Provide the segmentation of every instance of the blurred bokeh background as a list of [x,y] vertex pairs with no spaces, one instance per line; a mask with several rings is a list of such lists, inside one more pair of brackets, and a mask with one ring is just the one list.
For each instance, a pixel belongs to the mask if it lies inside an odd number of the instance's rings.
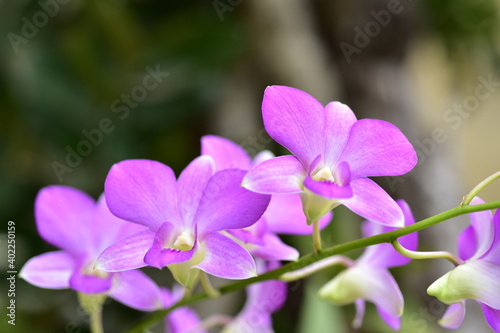
[[[196,1],[123,0],[0,0],[0,111],[1,254],[5,253],[8,220],[16,221],[17,270],[31,257],[53,249],[38,237],[33,216],[33,201],[40,188],[54,183],[75,186],[97,197],[103,190],[103,182],[112,164],[131,157],[160,160],[178,172],[200,152],[199,138],[206,134],[222,135],[236,141],[251,153],[267,148],[278,154],[286,153],[266,135],[261,122],[260,105],[266,85],[289,85],[306,91],[325,104],[335,99],[350,105],[359,118],[371,117],[389,121],[401,128],[419,152],[420,164],[407,176],[376,179],[393,197],[408,200],[418,220],[456,206],[464,194],[480,181],[500,168],[500,111],[500,43],[499,0],[451,1],[372,0],[368,1],[230,0]],[[317,299],[315,294],[319,287],[334,275],[335,268],[291,286],[288,304],[275,316],[275,332],[389,332],[377,315],[374,307],[369,305],[362,329],[350,329],[354,306],[337,307]],[[16,326],[8,325],[5,314],[6,288],[2,288],[2,332],[88,332],[86,317],[80,314],[74,292],[38,289],[18,278],[16,294]],[[424,293],[428,285],[452,266],[440,260],[418,262],[393,270],[407,299],[401,332],[444,332],[436,323],[445,308]],[[458,218],[421,232],[421,250],[455,250],[455,237],[466,224],[468,218]],[[333,222],[323,234],[327,246],[359,237],[359,218],[339,207]],[[145,315],[111,301],[104,310],[106,332],[122,332]],[[236,313],[242,304],[241,293],[221,300],[201,303],[196,307],[203,317],[215,312]],[[467,317],[458,332],[489,332],[478,304],[469,301]],[[289,237],[285,239],[305,253],[311,252],[310,237]],[[500,184],[493,184],[480,195],[487,201],[500,200]],[[168,286],[171,282],[169,271],[146,270],[159,282]],[[86,135],[100,130],[93,144],[85,146]],[[0,275],[4,287],[7,268],[3,257]]]

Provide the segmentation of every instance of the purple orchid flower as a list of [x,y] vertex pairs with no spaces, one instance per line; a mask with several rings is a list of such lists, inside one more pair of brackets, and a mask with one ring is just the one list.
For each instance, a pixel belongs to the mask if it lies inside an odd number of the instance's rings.
[[[412,259],[400,255],[388,242],[367,247],[363,254],[345,270],[340,273],[333,279],[320,289],[319,296],[336,304],[346,304],[354,302],[356,309],[356,316],[352,324],[356,329],[361,326],[365,310],[365,301],[369,301],[374,303],[382,319],[394,330],[398,330],[400,326],[400,319],[403,313],[404,305],[403,297],[397,283],[388,269],[408,264]],[[362,228],[363,236],[367,237],[397,229],[369,221],[365,221]],[[418,240],[417,232],[399,238],[400,243],[407,249],[416,250]],[[397,203],[403,212],[406,226],[415,223],[410,209],[404,200],[398,200]],[[342,262],[349,262],[348,258]]]
[[[287,283],[277,280],[269,280],[264,282],[258,283],[251,285],[247,288],[247,300],[243,308],[237,316],[223,329],[221,333],[237,333],[241,332],[252,333],[274,333],[271,315],[282,307],[287,297]],[[279,268],[279,262],[268,262],[267,264],[259,260],[258,264],[260,273]]]
[[38,287],[52,289],[63,289],[70,288],[85,294],[105,293],[116,300],[126,305],[139,310],[148,311],[156,310],[162,307],[160,289],[147,275],[138,270],[134,270],[117,273],[110,273],[93,269],[94,263],[98,256],[105,248],[126,236],[145,228],[138,225],[121,220],[110,213],[103,195],[97,203],[86,194],[74,188],[63,186],[50,186],[40,190],[35,203],[35,214],[38,231],[43,239],[62,250],[42,254],[30,259],[21,270],[20,276],[28,282]]
[[[297,250],[283,243],[276,234],[287,234],[306,235],[312,233],[312,227],[306,224],[306,218],[303,212],[299,193],[289,195],[273,195],[267,209],[258,222],[247,228],[229,230],[228,232],[242,242],[252,255],[263,259],[276,261],[283,260],[295,260],[300,256]],[[217,136],[207,135],[201,139],[202,154],[210,156],[214,159],[217,171],[232,168],[250,170],[252,166],[275,157],[270,151],[262,151],[252,160],[245,150],[230,140]],[[329,211],[319,222],[321,230],[327,226],[333,215]]]
[[[460,326],[465,316],[465,299],[475,299],[482,307],[487,322],[495,332],[500,332],[500,210],[497,210],[493,218],[490,211],[483,211],[470,214],[471,224],[458,236],[458,248],[459,256],[464,262],[431,284],[427,290],[428,294],[436,297],[444,303],[450,305],[439,323],[444,327],[453,329]],[[471,204],[479,204],[484,203],[481,199],[475,198]]]
[[[183,306],[175,309],[166,316],[165,323],[165,333],[185,333],[189,332],[204,333],[208,332],[205,330],[199,329],[201,322],[197,313],[191,308],[187,306]],[[165,288],[162,288],[164,308],[168,308],[172,306],[177,302],[181,300],[184,294],[184,288],[175,288],[181,286],[175,285],[172,291]]]
[[121,271],[148,265],[160,268],[167,266],[177,281],[187,287],[191,287],[197,279],[200,270],[219,277],[230,279],[243,279],[256,275],[255,264],[247,250],[219,231],[249,227],[261,217],[270,200],[270,196],[255,193],[240,187],[245,171],[232,169],[215,172],[214,160],[209,156],[203,155],[192,161],[180,175],[177,181],[171,168],[159,162],[148,160],[127,160],[116,164],[111,168],[105,183],[105,191],[110,211],[117,216],[126,220],[146,226],[147,230],[139,232],[111,246],[102,253],[97,262],[97,268],[107,271]]
[[353,211],[369,220],[389,226],[404,226],[403,214],[393,199],[373,181],[367,178],[371,176],[390,176],[401,175],[411,170],[417,162],[416,152],[403,134],[393,125],[382,120],[368,119],[357,120],[354,114],[348,106],[338,102],[331,102],[325,108],[314,98],[301,90],[282,86],[269,86],[265,91],[262,108],[264,124],[267,131],[272,138],[294,154],[290,156],[282,156],[265,161],[252,169],[244,179],[243,186],[253,191],[270,194],[283,194],[300,193],[305,213],[310,221],[316,221],[338,205],[343,204]]

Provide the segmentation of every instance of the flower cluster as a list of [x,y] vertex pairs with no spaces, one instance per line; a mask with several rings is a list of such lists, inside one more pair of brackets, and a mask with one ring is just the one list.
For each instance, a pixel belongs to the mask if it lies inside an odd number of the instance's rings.
[[[262,109],[265,128],[271,137],[293,154],[275,157],[270,151],[263,151],[252,158],[238,145],[224,138],[208,135],[201,138],[201,153],[177,177],[169,166],[153,160],[126,160],[113,165],[104,183],[104,193],[97,202],[79,190],[63,186],[50,186],[41,190],[35,202],[36,225],[42,238],[59,249],[33,258],[26,263],[20,274],[27,281],[39,287],[57,289],[70,288],[82,294],[106,295],[133,308],[144,311],[153,311],[173,306],[191,292],[200,281],[210,296],[217,296],[217,291],[210,284],[208,275],[235,280],[247,279],[281,267],[280,261],[299,260],[299,252],[279,238],[278,234],[312,235],[315,253],[322,252],[320,232],[332,219],[332,209],[341,204],[368,220],[362,226],[363,237],[369,237],[414,224],[411,210],[403,200],[395,201],[369,177],[399,175],[409,172],[418,161],[415,151],[404,135],[392,124],[376,119],[357,119],[349,107],[334,101],[325,107],[305,92],[290,87],[272,86],[266,89]],[[464,316],[464,299],[473,298],[482,304],[488,323],[500,333],[499,271],[500,214],[493,219],[485,213],[475,213],[472,224],[459,238],[462,264],[430,286],[428,292],[451,306],[442,321],[444,326],[457,327]],[[374,302],[381,317],[392,329],[399,329],[404,306],[402,294],[389,268],[408,264],[411,259],[403,256],[389,243],[370,246],[357,261],[340,255],[328,258],[330,263],[339,263],[348,267],[319,290],[319,296],[336,304],[355,303],[357,311],[354,326],[361,326],[366,301]],[[271,315],[284,304],[287,293],[286,282],[275,279],[252,284],[247,289],[247,301],[240,313],[234,317],[219,315],[202,320],[187,306],[176,308],[165,316],[165,327],[167,332],[205,332],[213,325],[223,325],[223,332],[273,332]],[[168,269],[178,284],[171,290],[159,286],[139,269],[146,266]],[[399,238],[400,245],[412,252],[417,249],[417,233],[412,233]],[[293,280],[293,271],[280,280]],[[477,280],[485,282],[478,287]]]

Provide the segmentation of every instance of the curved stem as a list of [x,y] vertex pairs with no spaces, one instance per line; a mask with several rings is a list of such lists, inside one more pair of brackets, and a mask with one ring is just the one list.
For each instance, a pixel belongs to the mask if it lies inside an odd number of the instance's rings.
[[470,203],[477,194],[488,185],[495,180],[500,178],[500,171],[498,171],[485,179],[482,181],[477,185],[465,196],[460,204],[460,206],[469,205]]
[[406,257],[414,259],[433,259],[442,258],[450,261],[456,266],[464,263],[464,261],[457,256],[449,252],[445,251],[415,251],[409,250],[405,248],[399,243],[398,239],[394,239],[391,243],[396,251]]
[[[312,253],[301,257],[298,261],[289,263],[279,268],[249,279],[237,281],[219,288],[219,293],[224,294],[242,289],[251,284],[272,279],[277,279],[285,273],[301,269],[325,258],[335,255],[377,244],[384,243],[389,243],[398,238],[414,232],[419,231],[457,216],[475,212],[500,208],[500,200],[483,204],[459,206],[406,227],[381,234],[376,235],[347,242],[325,249],[319,253]],[[165,315],[176,308],[194,303],[209,298],[208,293],[199,293],[182,300],[177,303],[168,309],[156,311],[147,317],[141,322],[132,328],[128,333],[140,333],[145,328],[164,318]]]
[[202,285],[208,296],[212,298],[216,298],[220,296],[220,292],[215,288],[213,286],[209,280],[208,276],[207,275],[204,271],[201,271],[200,274],[200,280]]
[[333,255],[335,256],[328,257],[298,270],[286,273],[280,276],[279,279],[285,281],[289,282],[304,278],[312,274],[332,266],[339,264],[348,267],[352,266],[354,263],[350,258],[340,255]]
[[322,243],[319,225],[319,220],[314,220],[316,221],[312,221],[313,227],[313,247],[314,253],[320,253],[322,250]]

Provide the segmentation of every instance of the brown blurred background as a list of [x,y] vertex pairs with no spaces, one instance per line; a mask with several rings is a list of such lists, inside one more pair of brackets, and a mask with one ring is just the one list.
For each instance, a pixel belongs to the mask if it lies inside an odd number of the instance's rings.
[[[376,179],[394,197],[408,200],[418,220],[454,207],[475,184],[500,169],[500,111],[500,83],[499,62],[500,42],[499,1],[407,0],[334,1],[264,0],[165,1],[155,0],[0,0],[0,99],[1,209],[4,228],[0,232],[4,254],[7,220],[16,221],[17,269],[30,257],[53,249],[36,234],[32,204],[39,189],[50,184],[74,185],[96,197],[103,191],[103,182],[112,163],[129,158],[153,158],[171,166],[178,172],[199,153],[199,138],[205,134],[223,135],[237,142],[251,153],[266,148],[278,154],[286,152],[269,140],[262,127],[260,105],[265,87],[274,84],[289,85],[306,91],[325,104],[335,99],[350,105],[359,118],[376,118],[390,121],[402,129],[419,153],[420,163],[410,175]],[[0,323],[1,332],[87,332],[86,318],[77,312],[76,295],[71,291],[41,290],[18,278],[16,298],[17,310],[16,327],[9,326],[4,316]],[[304,282],[292,284],[288,303],[275,317],[275,332],[352,332],[353,306],[337,307],[318,300],[314,294],[337,270],[330,270]],[[443,332],[436,323],[445,308],[426,295],[427,286],[452,267],[445,261],[424,261],[394,270],[406,300],[402,332]],[[466,224],[468,218],[458,218],[421,232],[421,250],[455,250],[455,237]],[[359,219],[340,207],[331,226],[322,234],[329,245],[359,237]],[[107,332],[122,332],[144,315],[110,301],[104,311]],[[488,332],[479,305],[469,301],[467,316],[459,332]],[[236,314],[242,301],[237,295],[218,302],[199,304],[198,308],[203,317],[217,311]],[[377,316],[375,309],[369,305],[363,327],[356,332],[390,332]],[[499,200],[500,184],[494,183],[480,194],[487,201]],[[308,237],[284,238],[305,253],[311,250]],[[162,284],[171,284],[169,271],[146,270]],[[5,258],[1,258],[1,277],[5,281]],[[3,290],[0,299],[8,300]]]

